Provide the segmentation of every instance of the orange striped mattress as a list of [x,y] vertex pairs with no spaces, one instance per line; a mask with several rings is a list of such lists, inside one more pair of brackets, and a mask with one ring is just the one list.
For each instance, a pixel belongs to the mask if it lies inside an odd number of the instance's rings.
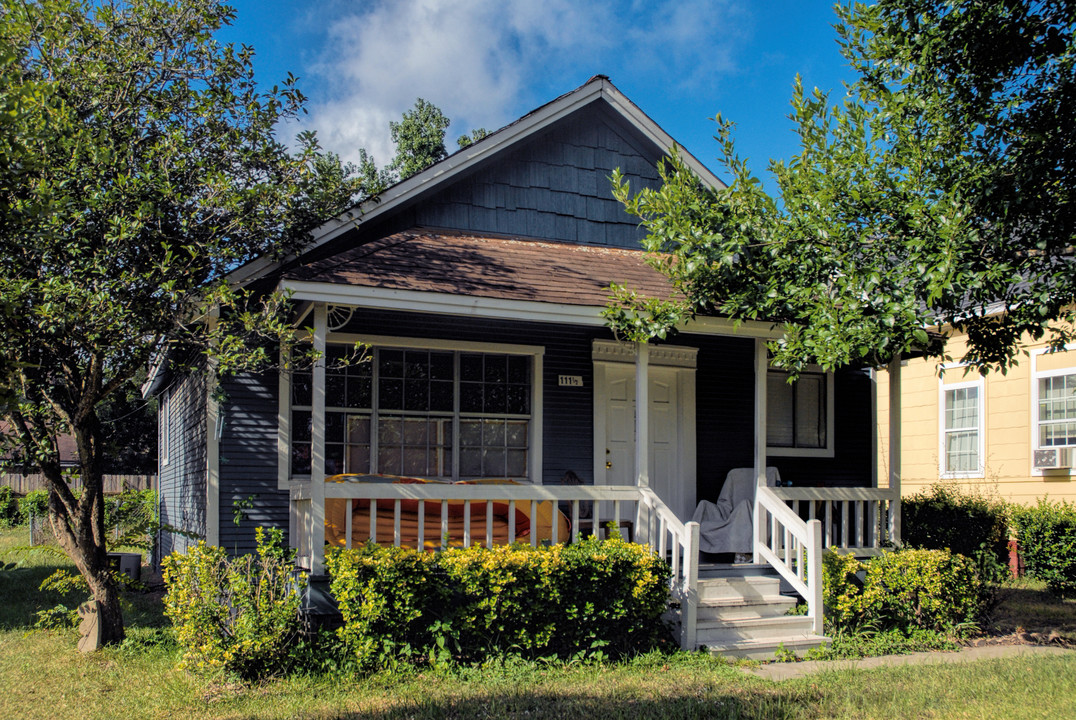
[[[352,546],[357,547],[370,539],[371,511],[369,499],[347,499],[327,498],[326,503],[326,541],[331,545],[346,546],[346,514],[350,505]],[[517,502],[515,506],[515,540],[529,543],[533,531],[538,541],[552,542],[552,522],[557,522],[558,542],[566,542],[570,537],[570,524],[566,516],[547,501],[538,503],[536,516],[531,518],[531,502]],[[441,500],[402,499],[400,503],[400,521],[401,545],[415,547],[418,541],[418,522],[419,504],[424,503],[424,547],[431,551],[441,548]],[[445,500],[447,507],[447,533],[449,546],[462,547],[466,528],[464,500]],[[394,543],[394,501],[382,500],[377,503],[375,531],[377,544],[390,545]],[[510,503],[506,501],[493,501],[491,511],[492,541],[494,545],[508,544]],[[485,546],[487,534],[487,502],[472,501],[470,513],[471,544]],[[329,478],[326,482],[426,483],[431,481],[415,478],[361,475],[340,475]],[[479,481],[462,481],[458,484],[517,484],[510,480],[483,480]]]

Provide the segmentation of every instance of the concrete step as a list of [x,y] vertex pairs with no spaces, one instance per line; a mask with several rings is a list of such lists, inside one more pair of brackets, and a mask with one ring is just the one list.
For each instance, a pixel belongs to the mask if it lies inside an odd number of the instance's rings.
[[780,584],[777,578],[758,575],[737,577],[719,577],[699,578],[698,589],[700,603],[710,600],[725,599],[733,599],[757,602],[767,598],[780,596]]
[[798,657],[803,657],[809,649],[829,643],[829,638],[810,634],[802,634],[778,638],[764,638],[740,641],[732,643],[699,643],[699,649],[707,651],[713,654],[728,657],[758,660],[776,660],[778,650],[794,653]]
[[747,563],[733,564],[722,564],[710,563],[700,565],[698,578],[705,579],[723,577],[746,577],[757,576],[773,578],[780,583],[780,594],[796,594],[795,590],[789,582],[779,575],[773,567],[766,563],[758,564]]
[[758,600],[746,600],[738,598],[712,598],[701,601],[697,609],[697,617],[699,621],[717,621],[759,618],[772,618],[785,616],[788,610],[797,604],[797,599],[785,596],[763,597]]
[[744,640],[767,639],[779,640],[786,637],[805,636],[813,633],[813,620],[804,616],[784,616],[780,617],[769,617],[698,621],[696,640],[698,645],[730,645]]

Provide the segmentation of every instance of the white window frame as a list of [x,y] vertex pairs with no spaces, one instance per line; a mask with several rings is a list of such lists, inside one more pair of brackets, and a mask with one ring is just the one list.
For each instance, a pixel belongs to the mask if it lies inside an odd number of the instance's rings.
[[[986,427],[985,428],[986,407],[985,378],[980,375],[977,379],[953,383],[945,383],[943,377],[939,377],[938,406],[938,456],[939,478],[944,479],[982,479],[985,475]],[[946,429],[945,424],[946,392],[977,387],[977,450],[978,456],[977,469],[970,471],[947,471],[946,454]],[[965,364],[947,364],[942,366],[943,375],[945,370],[965,368]]]
[[[372,347],[398,349],[446,351],[529,356],[531,360],[531,409],[528,432],[528,482],[538,485],[542,484],[543,398],[543,359],[545,348],[540,346],[373,335],[363,335],[329,332],[326,338],[326,344],[354,345],[359,343]],[[281,370],[279,384],[278,423],[278,487],[282,489],[308,485],[310,478],[306,475],[291,476],[290,422],[291,418],[291,385],[290,374]]]
[[[1042,355],[1053,354],[1049,348],[1039,348],[1030,351],[1031,363],[1030,384],[1031,382],[1030,395],[1031,399],[1029,420],[1030,430],[1030,441],[1031,475],[1037,477],[1045,477],[1055,475],[1056,471],[1048,472],[1034,466],[1034,451],[1039,449],[1039,380],[1048,377],[1076,374],[1076,363],[1072,367],[1043,371],[1038,371],[1038,360]],[[1064,346],[1062,351],[1069,352],[1076,350],[1076,343],[1069,343]]]
[[[818,448],[802,448],[771,446],[767,444],[767,455],[778,457],[800,457],[831,458],[835,457],[835,373],[823,370],[819,365],[809,365],[804,372],[809,374],[824,375],[826,387],[826,443],[824,447]],[[769,368],[767,374],[767,383],[770,372],[785,373],[779,368]],[[769,413],[767,407],[767,418]],[[767,393],[767,403],[769,402]]]

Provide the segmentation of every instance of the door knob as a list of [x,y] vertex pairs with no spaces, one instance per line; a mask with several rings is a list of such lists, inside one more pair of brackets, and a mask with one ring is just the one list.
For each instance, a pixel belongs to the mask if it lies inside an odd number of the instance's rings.
[[610,469],[612,468],[612,464],[611,461],[607,461],[605,467],[606,465],[606,469]]

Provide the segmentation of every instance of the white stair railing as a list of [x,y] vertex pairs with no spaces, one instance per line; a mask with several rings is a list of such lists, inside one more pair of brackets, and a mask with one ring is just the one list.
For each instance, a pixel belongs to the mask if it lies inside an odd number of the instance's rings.
[[698,570],[700,527],[698,522],[682,523],[670,508],[648,487],[638,488],[639,500],[636,528],[637,541],[647,543],[661,557],[668,559],[671,567],[670,588],[672,597],[679,602],[681,611],[681,649],[694,650],[697,644],[698,580]]
[[778,571],[807,602],[814,633],[820,636],[823,632],[822,559],[822,523],[816,519],[806,521],[799,517],[771,487],[759,486],[756,490],[755,512],[760,532],[756,540],[756,551],[758,556]]

